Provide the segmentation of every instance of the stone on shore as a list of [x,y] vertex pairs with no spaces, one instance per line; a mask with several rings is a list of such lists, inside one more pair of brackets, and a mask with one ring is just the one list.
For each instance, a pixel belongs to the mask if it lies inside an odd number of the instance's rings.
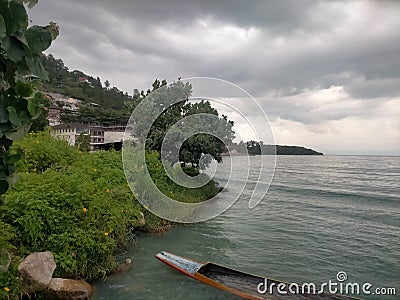
[[25,258],[18,266],[18,270],[21,276],[24,287],[24,289],[27,293],[31,293],[44,290],[49,286],[53,273],[56,267],[56,265],[53,254],[48,251],[44,252],[38,252],[32,253]]
[[93,290],[90,284],[82,280],[77,280],[58,278],[53,278],[50,283],[46,292],[45,297],[46,300],[89,300],[93,294]]
[[132,266],[132,260],[128,258],[129,259],[127,259],[123,262],[119,264],[114,273],[116,273],[125,272],[130,270]]

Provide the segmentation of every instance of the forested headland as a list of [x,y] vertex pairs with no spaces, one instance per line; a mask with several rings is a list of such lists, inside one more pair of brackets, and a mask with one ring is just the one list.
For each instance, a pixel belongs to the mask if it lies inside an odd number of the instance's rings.
[[264,144],[262,141],[255,141],[251,140],[246,142],[233,143],[229,146],[229,150],[235,155],[323,155],[323,153],[305,147],[299,146],[277,145]]

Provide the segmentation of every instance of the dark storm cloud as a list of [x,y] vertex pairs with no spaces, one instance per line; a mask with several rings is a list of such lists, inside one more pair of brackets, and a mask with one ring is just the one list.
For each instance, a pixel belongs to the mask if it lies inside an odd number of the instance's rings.
[[73,0],[67,2],[87,7],[90,1],[96,9],[102,9],[121,18],[137,23],[143,24],[143,27],[147,26],[167,24],[172,24],[180,26],[190,25],[195,20],[199,18],[213,17],[225,23],[233,23],[243,27],[249,27],[253,26],[262,27],[268,27],[278,32],[291,30],[301,27],[308,23],[307,18],[310,9],[314,7],[318,9],[318,2],[308,0],[302,1],[301,5],[293,1],[269,1],[261,0],[255,1],[221,0],[217,1],[213,0],[193,1],[172,0],[166,1],[153,0],[141,1],[113,1],[103,0],[81,1]]
[[[390,9],[400,6],[396,3],[382,4],[372,3],[367,15],[352,16],[348,9],[360,9],[352,6],[353,2],[285,1],[106,1],[60,1],[42,0],[32,12],[34,20],[46,21],[50,16],[60,24],[62,35],[54,47],[65,57],[78,57],[83,66],[88,65],[90,70],[101,69],[105,72],[111,68],[131,72],[135,70],[145,71],[144,66],[148,67],[149,75],[164,64],[174,66],[177,75],[205,75],[224,78],[239,84],[247,84],[258,96],[269,90],[277,90],[285,94],[297,93],[307,88],[322,88],[337,84],[338,75],[348,73],[365,78],[365,83],[358,80],[356,88],[348,78],[339,82],[358,96],[367,94],[360,92],[364,85],[374,95],[399,95],[400,84],[386,79],[400,77],[400,34],[391,28],[378,29]],[[229,40],[226,46],[228,52],[213,56],[208,44],[200,44],[195,48],[187,47],[194,35],[207,40],[206,32],[191,30],[198,20],[206,20],[211,25],[230,25],[247,30],[251,28],[258,31],[257,38],[236,53],[229,52]],[[173,35],[186,35],[188,39],[173,40]],[[385,81],[384,87],[373,80]],[[116,52],[112,51],[113,46],[120,49]],[[174,72],[165,71],[167,77]],[[392,23],[399,23],[398,16]],[[351,18],[355,19],[354,23],[348,22]],[[123,82],[123,88],[127,89],[127,84]],[[385,9],[384,5],[393,6]],[[221,48],[225,45],[214,45]]]

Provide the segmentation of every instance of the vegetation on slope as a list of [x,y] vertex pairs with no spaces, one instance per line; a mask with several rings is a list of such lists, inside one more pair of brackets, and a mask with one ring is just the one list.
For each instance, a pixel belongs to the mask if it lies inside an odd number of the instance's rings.
[[125,109],[128,104],[133,102],[140,97],[139,91],[135,90],[135,94],[131,96],[115,87],[110,88],[110,84],[107,79],[103,84],[98,76],[95,78],[78,70],[70,71],[61,59],[57,59],[51,54],[47,55],[43,55],[41,59],[44,67],[48,74],[48,80],[43,83],[42,89],[45,91],[58,93],[82,100],[86,103],[94,102],[104,107],[120,110]]
[[[101,278],[113,271],[116,266],[115,254],[133,240],[137,230],[151,230],[168,223],[149,213],[134,197],[127,184],[122,166],[121,153],[116,151],[89,153],[80,151],[65,142],[53,139],[48,132],[30,133],[22,140],[13,145],[13,151],[23,151],[24,159],[17,163],[19,180],[5,195],[5,203],[0,208],[0,227],[2,231],[0,238],[0,248],[6,250],[2,254],[2,260],[7,260],[7,252],[12,254],[13,261],[8,272],[0,271],[0,289],[6,287],[11,290],[6,295],[19,295],[21,287],[18,277],[17,266],[19,258],[35,251],[50,251],[54,253],[57,265],[54,276],[91,279]],[[155,182],[163,192],[177,200],[195,202],[204,200],[215,195],[218,191],[213,182],[206,186],[195,190],[183,188],[173,183],[164,172],[157,152],[148,152],[147,157],[149,170]],[[191,175],[199,171],[188,170]]]

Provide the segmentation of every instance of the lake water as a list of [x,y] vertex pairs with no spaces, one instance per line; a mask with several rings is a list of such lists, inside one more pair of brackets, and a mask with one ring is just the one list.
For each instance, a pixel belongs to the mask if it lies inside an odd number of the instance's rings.
[[[120,259],[130,256],[133,260],[133,268],[127,272],[110,276],[107,281],[96,283],[94,299],[191,299],[196,300],[235,299],[239,298],[189,278],[154,258],[155,254],[163,250],[200,261],[211,261],[246,272],[291,282],[320,284],[329,281],[338,282],[336,276],[338,272],[346,272],[347,276],[345,283],[373,283],[372,292],[377,287],[395,287],[397,296],[358,295],[362,299],[399,299],[400,289],[400,157],[346,156],[278,156],[275,177],[268,193],[261,203],[254,210],[247,209],[252,186],[248,185],[243,194],[235,204],[221,216],[203,223],[177,226],[164,234],[137,234],[137,241]],[[234,166],[240,168],[247,158],[234,156]],[[251,157],[251,163],[256,165],[260,157]],[[221,192],[221,201],[231,193]],[[218,178],[223,183],[226,178]]]

